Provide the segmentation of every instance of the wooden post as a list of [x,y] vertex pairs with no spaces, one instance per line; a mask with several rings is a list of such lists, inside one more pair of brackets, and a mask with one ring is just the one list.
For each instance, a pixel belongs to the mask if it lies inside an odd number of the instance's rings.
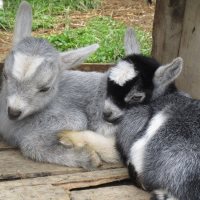
[[157,0],[156,3],[156,9],[154,18],[153,35],[153,46],[152,55],[162,63],[166,63],[177,56],[178,54],[181,38],[182,31],[183,17],[184,19],[185,1],[187,0]]
[[184,18],[183,28],[180,47],[179,52],[179,56],[183,57],[184,61],[184,67],[183,72],[177,82],[177,86],[182,89],[189,93],[194,97],[196,98],[200,98],[200,1],[198,0],[187,0],[186,3]]
[[156,10],[155,14],[153,34],[153,46],[152,55],[162,63],[166,63],[169,62],[177,56],[181,56],[184,60],[184,67],[183,71],[181,75],[176,82],[179,89],[187,92],[195,98],[200,98],[200,38],[200,0],[157,0]]

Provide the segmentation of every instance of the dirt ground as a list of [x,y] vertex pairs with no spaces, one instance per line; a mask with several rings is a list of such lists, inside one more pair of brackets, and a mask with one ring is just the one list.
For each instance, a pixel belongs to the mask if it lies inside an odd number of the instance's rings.
[[[122,21],[128,26],[136,26],[140,27],[144,30],[150,32],[152,31],[154,13],[155,7],[155,2],[151,5],[147,4],[146,0],[103,0],[101,6],[97,9],[89,10],[86,12],[81,12],[77,11],[69,13],[70,19],[70,28],[76,28],[84,26],[87,20],[95,16],[110,16],[116,20]],[[12,37],[12,32],[7,32],[0,29],[0,62],[4,62],[3,61],[8,53],[8,52],[11,47]],[[53,33],[59,33],[63,31],[65,27],[61,19],[61,23],[59,23],[52,29],[42,29],[38,30],[33,34],[36,36]]]

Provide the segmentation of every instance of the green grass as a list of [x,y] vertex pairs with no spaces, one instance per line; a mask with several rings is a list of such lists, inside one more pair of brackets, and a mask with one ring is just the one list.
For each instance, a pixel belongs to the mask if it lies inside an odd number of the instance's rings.
[[[118,21],[113,20],[111,17],[97,17],[90,19],[87,23],[85,27],[78,28],[74,29],[69,29],[68,26],[70,20],[69,17],[69,11],[74,10],[78,10],[85,11],[96,7],[100,4],[101,0],[33,0],[27,0],[32,5],[33,9],[33,30],[41,28],[53,28],[55,24],[65,24],[66,30],[61,34],[57,34],[48,36],[47,38],[55,47],[61,51],[84,46],[95,43],[99,43],[100,47],[97,52],[90,57],[86,62],[95,63],[107,63],[114,62],[120,58],[124,56],[124,46],[123,42],[124,34],[126,28],[124,24]],[[0,29],[9,30],[13,28],[15,14],[21,0],[15,0],[15,2],[8,0],[4,0],[4,11],[0,10]],[[135,27],[136,34],[139,41],[141,45],[141,50],[144,55],[150,55],[151,47],[151,37],[150,33],[144,31],[139,28]]]
[[[62,15],[64,18],[68,18],[69,9],[70,10],[77,10],[86,11],[87,9],[91,9],[96,7],[100,4],[100,0],[26,0],[32,5],[33,11],[33,17],[34,21],[33,24],[33,30],[40,28],[53,28],[54,25],[58,19],[57,18],[58,15]],[[17,9],[21,0],[4,0],[4,10],[0,10],[0,29],[8,30],[13,28],[15,16]]]
[[[59,50],[64,51],[68,49],[81,47],[89,44],[98,43],[100,47],[95,54],[90,57],[86,62],[95,63],[107,63],[114,62],[120,58],[124,56],[124,46],[123,42],[124,34],[126,28],[124,24],[120,22],[116,21],[109,17],[95,17],[88,21],[85,27],[75,29],[71,29],[67,30],[61,34],[57,35],[51,35],[46,38]],[[141,50],[144,55],[150,55],[151,51],[151,37],[150,33],[145,32],[138,28],[134,28],[136,32],[137,37],[141,45]]]

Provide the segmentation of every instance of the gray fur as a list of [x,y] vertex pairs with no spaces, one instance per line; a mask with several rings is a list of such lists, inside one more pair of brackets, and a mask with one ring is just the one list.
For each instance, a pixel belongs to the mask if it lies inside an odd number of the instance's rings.
[[22,1],[22,3],[21,3],[17,13],[15,25],[14,34],[13,43],[16,44],[22,39],[26,37],[31,35],[32,23],[32,11],[31,7],[26,1]]
[[[76,66],[80,64],[93,52],[97,49],[98,45],[94,45],[64,53],[60,53],[51,46],[48,42],[43,39],[34,38],[29,36],[30,30],[26,30],[26,35],[20,35],[22,29],[25,24],[31,24],[31,17],[23,17],[31,12],[30,6],[23,2],[19,8],[16,26],[17,32],[15,36],[15,42],[19,41],[12,49],[6,60],[3,72],[4,76],[0,97],[0,132],[4,139],[10,144],[14,146],[19,147],[23,155],[27,157],[38,161],[54,163],[69,166],[89,168],[93,166],[91,155],[85,148],[66,148],[59,143],[57,139],[57,133],[63,130],[84,130],[88,129],[95,130],[101,130],[103,124],[104,130],[109,126],[115,130],[110,123],[105,123],[102,118],[102,113],[106,91],[106,81],[107,74],[92,72],[64,71],[64,69],[68,69]],[[42,61],[33,75],[25,79],[19,80],[13,75],[14,66],[18,55],[24,55],[33,58],[42,58]],[[15,111],[19,111],[22,113],[14,120],[9,119],[8,106]],[[15,103],[8,105],[8,99],[13,95],[19,99],[18,105]],[[102,134],[106,134],[105,130]],[[21,106],[20,101],[23,102]]]
[[92,53],[90,52],[95,52],[99,47],[99,45],[97,44],[93,44],[95,45],[91,45],[87,47],[83,47],[78,49],[79,50],[72,50],[67,52],[61,53],[60,52],[61,59],[61,63],[65,64],[63,66],[64,69],[71,69],[78,66],[79,64],[84,62],[86,56],[88,56]]
[[179,58],[174,59],[170,64],[164,65],[158,68],[156,72],[155,73],[153,81],[154,83],[155,88],[153,94],[153,98],[155,98],[158,96],[162,95],[165,91],[166,89],[169,85],[171,83],[179,76],[182,70],[183,61],[182,58],[178,57]]
[[140,46],[136,38],[136,35],[133,29],[131,28],[127,28],[125,35],[124,42],[125,50],[125,54],[128,55],[135,53],[133,54],[139,54],[140,52]]

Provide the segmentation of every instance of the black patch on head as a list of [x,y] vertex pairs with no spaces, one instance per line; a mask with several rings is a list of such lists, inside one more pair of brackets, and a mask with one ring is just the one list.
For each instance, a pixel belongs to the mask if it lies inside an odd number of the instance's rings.
[[125,97],[132,87],[136,81],[137,79],[137,77],[131,80],[127,81],[123,86],[121,86],[117,84],[112,80],[108,79],[107,84],[107,96],[111,98],[114,102],[115,104],[121,108],[127,107],[126,106],[126,102],[124,100]]
[[122,86],[121,86],[117,84],[113,81],[108,78],[107,87],[107,96],[111,98],[114,102],[117,105],[121,108],[124,108],[128,106],[128,105],[124,100],[126,96],[133,87],[136,86],[138,90],[139,91],[144,92],[146,96],[143,102],[144,103],[149,101],[151,97],[153,90],[154,86],[153,85],[153,80],[154,74],[156,70],[160,65],[154,58],[144,56],[142,55],[134,54],[126,57],[121,60],[123,60],[134,65],[134,69],[138,72],[138,75],[132,79],[128,81]]

